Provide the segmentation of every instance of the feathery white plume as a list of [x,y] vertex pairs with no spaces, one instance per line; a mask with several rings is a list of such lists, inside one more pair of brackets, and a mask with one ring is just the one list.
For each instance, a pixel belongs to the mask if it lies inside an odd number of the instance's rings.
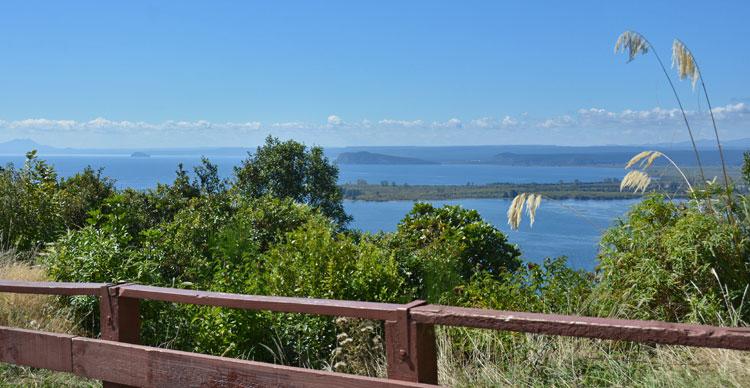
[[542,198],[541,194],[531,193],[521,193],[514,198],[509,207],[507,213],[508,223],[513,230],[517,230],[519,227],[522,220],[523,210],[525,205],[527,214],[529,217],[531,227],[534,224],[537,210],[541,202]]
[[677,69],[680,80],[681,79],[691,78],[692,88],[695,89],[696,83],[700,77],[700,73],[692,54],[686,46],[679,40],[675,38],[672,48],[672,67]]
[[618,38],[615,45],[614,50],[615,53],[628,51],[628,62],[632,62],[638,54],[646,54],[650,48],[645,38],[641,35],[632,31],[624,31]]

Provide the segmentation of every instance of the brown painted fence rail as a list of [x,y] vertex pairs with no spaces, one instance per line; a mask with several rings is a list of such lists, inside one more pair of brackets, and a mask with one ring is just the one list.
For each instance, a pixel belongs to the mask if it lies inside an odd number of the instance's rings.
[[[245,295],[147,286],[129,284],[25,282],[0,280],[0,292],[60,295],[91,295],[100,297],[102,339],[96,339],[0,327],[0,362],[71,372],[80,376],[104,380],[106,387],[135,386],[153,387],[214,386],[244,387],[269,386],[345,387],[368,386],[411,387],[437,383],[437,360],[434,331],[435,325],[456,326],[530,333],[689,346],[750,350],[750,329],[681,324],[652,321],[627,320],[478,309],[426,304],[423,300],[400,304],[285,297]],[[388,380],[225,358],[138,345],[139,329],[139,303],[141,299],[234,308],[362,318],[385,321]]]

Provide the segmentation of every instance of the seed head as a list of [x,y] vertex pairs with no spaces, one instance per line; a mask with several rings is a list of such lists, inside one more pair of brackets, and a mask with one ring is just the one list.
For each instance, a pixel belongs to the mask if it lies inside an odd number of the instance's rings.
[[651,179],[646,173],[639,170],[632,170],[626,174],[621,183],[620,187],[620,191],[627,188],[635,190],[634,193],[636,193],[640,190],[641,192],[645,192],[645,189],[650,185]]
[[675,39],[673,43],[672,62],[672,67],[677,69],[678,73],[680,79],[690,78],[694,90],[697,82],[700,77],[700,73],[693,56],[689,49],[679,40]]
[[645,38],[641,35],[633,31],[624,31],[618,38],[615,45],[614,50],[615,53],[623,52],[627,51],[628,55],[628,62],[632,62],[638,54],[646,54],[650,48]]

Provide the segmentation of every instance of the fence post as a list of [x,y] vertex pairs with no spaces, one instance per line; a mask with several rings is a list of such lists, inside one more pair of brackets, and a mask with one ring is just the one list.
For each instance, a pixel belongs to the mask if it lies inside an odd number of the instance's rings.
[[[139,328],[140,324],[139,313],[139,300],[132,298],[123,298],[119,296],[120,285],[106,285],[101,288],[100,297],[100,317],[101,339],[135,344],[139,343]],[[111,382],[103,381],[103,388],[124,388],[129,386]]]
[[434,330],[434,325],[418,323],[411,320],[409,309],[426,304],[422,299],[404,305],[397,309],[395,320],[385,320],[386,352],[388,378],[400,380],[434,384],[438,384],[437,367],[437,355]]

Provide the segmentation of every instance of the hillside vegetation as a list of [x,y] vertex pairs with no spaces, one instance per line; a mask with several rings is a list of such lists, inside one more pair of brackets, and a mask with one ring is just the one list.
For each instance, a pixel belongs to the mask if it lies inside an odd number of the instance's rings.
[[[233,180],[221,180],[209,159],[194,168],[194,179],[179,165],[173,182],[148,191],[119,190],[100,172],[88,169],[68,179],[57,178],[54,168],[30,153],[23,167],[6,166],[0,172],[0,237],[5,250],[15,250],[2,277],[80,282],[126,282],[237,293],[398,302],[425,299],[431,302],[483,308],[745,326],[750,314],[744,300],[749,281],[750,213],[746,196],[733,194],[732,221],[717,211],[708,211],[702,199],[674,202],[661,195],[650,195],[603,235],[597,272],[572,270],[563,258],[546,258],[541,266],[524,261],[521,248],[510,244],[504,234],[472,209],[416,203],[392,233],[368,234],[347,228],[349,218],[342,209],[343,191],[336,184],[338,170],[317,148],[271,138],[236,169]],[[455,386],[498,385],[711,385],[747,385],[750,381],[745,352],[693,349],[460,329],[439,330],[441,382]],[[383,375],[382,327],[378,322],[148,302],[142,304],[142,343],[154,346],[370,375]],[[0,300],[0,317],[18,316],[2,324],[23,326],[33,321],[41,329],[80,332],[90,336],[99,335],[97,299],[76,297],[25,303],[31,311],[23,312]],[[6,368],[18,379],[36,379],[33,371]]]

